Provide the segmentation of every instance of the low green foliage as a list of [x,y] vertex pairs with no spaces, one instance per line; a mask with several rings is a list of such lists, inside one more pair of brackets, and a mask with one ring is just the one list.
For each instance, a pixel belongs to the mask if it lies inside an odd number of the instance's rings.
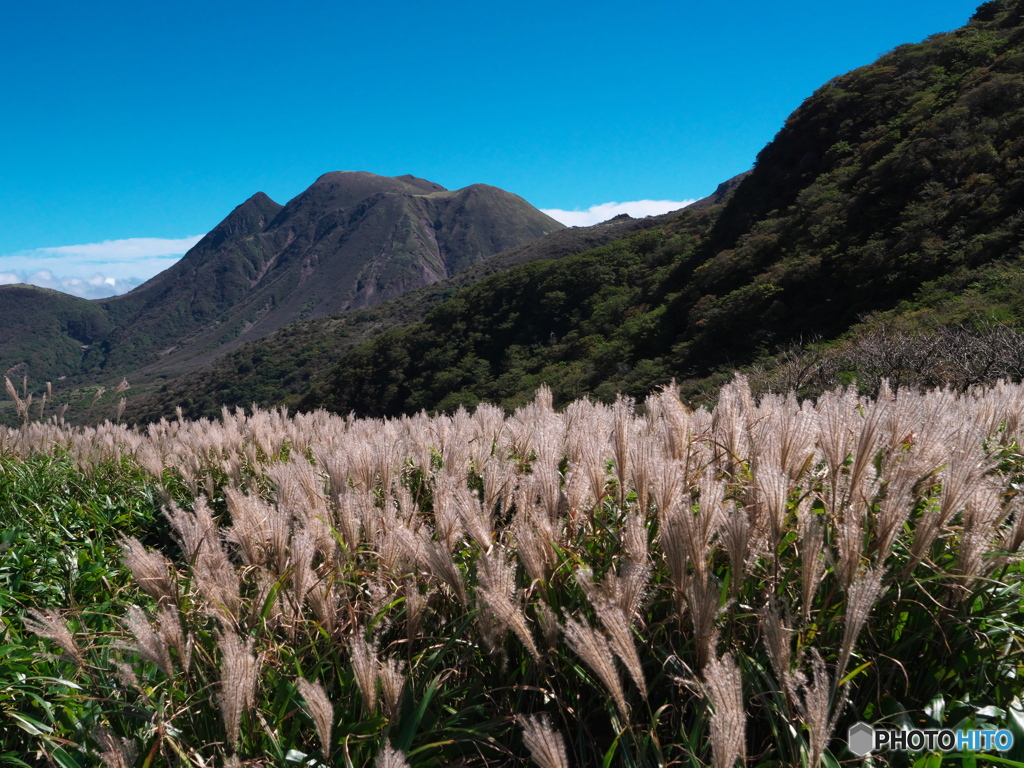
[[[12,534],[3,564],[6,655],[0,656],[0,690],[7,759],[29,765],[253,765],[369,765],[390,744],[410,766],[526,764],[533,750],[523,733],[529,717],[542,715],[577,765],[733,765],[741,754],[749,766],[835,765],[849,759],[842,737],[851,722],[1009,728],[1023,740],[1024,612],[1022,578],[1018,387],[974,395],[887,393],[877,403],[834,391],[812,406],[770,397],[756,404],[741,381],[726,388],[715,413],[685,411],[672,391],[652,397],[645,417],[621,399],[611,408],[578,401],[559,414],[544,397],[506,419],[491,405],[445,417],[379,422],[261,412],[211,422],[163,422],[144,435],[112,424],[94,432],[30,424],[30,451],[1,458],[0,495]],[[1023,764],[1017,748],[1004,756],[882,753],[873,765]],[[157,500],[173,501],[161,530]],[[39,656],[42,637],[60,656]]]
[[139,594],[122,562],[119,535],[138,535],[156,546],[166,545],[167,528],[156,513],[160,503],[155,484],[131,462],[108,461],[84,473],[67,454],[60,451],[20,459],[0,453],[0,585],[0,713],[0,755],[8,761],[17,758],[32,764],[47,765],[38,752],[34,757],[26,748],[26,734],[41,735],[81,732],[78,725],[89,703],[75,679],[76,673],[60,658],[40,654],[43,644],[22,626],[28,611],[49,609],[72,610],[79,630],[104,633],[116,630],[125,605]]

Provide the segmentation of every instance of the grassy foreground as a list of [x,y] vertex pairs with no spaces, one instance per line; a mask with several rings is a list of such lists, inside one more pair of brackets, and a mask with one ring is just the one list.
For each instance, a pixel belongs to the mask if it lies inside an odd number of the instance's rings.
[[579,401],[556,413],[546,390],[510,417],[490,405],[448,416],[371,420],[272,411],[226,414],[218,421],[162,421],[143,432],[117,425],[73,429],[54,422],[0,430],[0,617],[0,756],[11,764],[75,766],[515,765],[562,766],[814,766],[861,762],[845,748],[846,727],[858,720],[904,727],[1006,728],[1016,737],[1011,751],[982,755],[882,752],[868,765],[1024,765],[1024,672],[1021,576],[1024,387],[1009,384],[965,394],[882,390],[876,401],[834,390],[812,403],[772,395],[755,402],[743,380],[724,388],[715,411],[687,411],[671,389],[649,398],[642,414],[626,399],[609,406]]

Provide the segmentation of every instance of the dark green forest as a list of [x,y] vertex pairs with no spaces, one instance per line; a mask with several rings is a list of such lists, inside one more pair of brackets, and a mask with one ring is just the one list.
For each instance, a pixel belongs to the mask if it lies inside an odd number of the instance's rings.
[[[754,169],[724,204],[693,212],[685,210],[662,227],[574,257],[524,266],[473,285],[434,309],[422,323],[390,330],[344,354],[328,378],[300,400],[300,406],[380,416],[490,401],[513,407],[526,401],[541,382],[551,385],[558,403],[588,394],[607,401],[620,391],[638,397],[676,378],[690,394],[710,389],[730,371],[759,362],[770,367],[779,350],[813,340],[816,354],[825,356],[851,338],[897,323],[903,333],[919,339],[949,327],[1018,326],[1024,313],[1021,243],[1024,220],[1024,2],[997,2],[984,4],[965,28],[894,49],[873,63],[828,82],[807,99],[758,157]],[[857,370],[838,371],[851,381]]]

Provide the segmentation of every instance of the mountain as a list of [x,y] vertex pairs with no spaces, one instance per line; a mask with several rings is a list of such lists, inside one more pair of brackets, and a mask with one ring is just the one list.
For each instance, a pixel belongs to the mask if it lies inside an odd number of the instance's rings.
[[[594,226],[563,228],[525,245],[512,248],[445,279],[367,309],[345,312],[318,319],[293,323],[258,340],[245,343],[229,353],[213,358],[204,366],[172,380],[159,383],[155,391],[130,399],[126,414],[129,419],[146,421],[173,414],[180,405],[189,417],[218,416],[222,406],[274,405],[303,394],[320,380],[343,353],[359,343],[378,336],[389,328],[422,320],[433,307],[454,295],[458,290],[488,277],[534,261],[564,258],[622,239],[630,234],[656,228],[673,218],[674,213],[637,219],[622,215]],[[720,196],[728,193],[734,186],[727,182],[714,193]],[[142,373],[142,382],[150,375],[148,371]]]
[[[125,295],[94,301],[58,299],[38,291],[18,293],[19,311],[0,317],[0,370],[23,364],[34,381],[76,374],[92,376],[118,374],[146,367],[176,374],[249,340],[257,339],[295,320],[315,318],[373,305],[446,278],[510,248],[527,243],[564,227],[513,194],[481,183],[454,191],[412,176],[389,178],[361,172],[327,173],[284,207],[260,192],[242,204],[172,267]],[[92,317],[86,335],[71,321],[46,325],[46,341],[21,318],[43,314],[45,302],[60,304],[58,316]],[[60,353],[46,357],[39,347],[52,344]],[[13,288],[0,292],[0,301],[16,296]],[[34,296],[39,307],[26,308]]]
[[[619,390],[639,397],[674,378],[695,394],[712,388],[738,366],[772,360],[773,349],[813,337],[822,339],[821,354],[898,320],[907,339],[926,346],[937,329],[961,324],[999,321],[1020,327],[1024,318],[1024,47],[1024,0],[999,0],[983,4],[964,28],[894,49],[874,63],[831,80],[808,98],[758,156],[754,169],[723,203],[685,210],[662,227],[579,256],[530,264],[475,284],[433,309],[421,323],[391,330],[346,352],[328,378],[304,397],[300,406],[380,416],[473,403],[484,399],[512,406],[524,402],[541,382],[551,385],[558,402],[589,394],[611,400]],[[853,380],[859,371],[836,368],[840,380]]]
[[15,380],[39,370],[46,370],[53,381],[77,373],[80,369],[82,359],[92,344],[105,337],[111,330],[109,317],[97,304],[50,289],[27,285],[16,284],[0,286],[0,305],[4,328],[0,336],[0,372]]
[[[747,174],[724,185],[711,199],[642,225],[614,221],[591,243],[574,229],[561,231],[374,307],[370,302],[385,292],[371,286],[380,261],[364,258],[338,304],[309,311],[349,311],[283,327],[274,313],[301,287],[302,265],[314,268],[314,243],[328,242],[342,210],[355,222],[368,215],[377,197],[322,189],[313,192],[306,226],[285,227],[291,203],[242,241],[262,254],[252,264],[259,278],[230,311],[204,318],[177,349],[159,357],[143,372],[155,379],[200,364],[214,364],[176,382],[167,378],[136,412],[152,418],[184,398],[192,413],[214,413],[219,402],[277,404],[380,416],[469,405],[485,399],[511,407],[527,401],[540,383],[551,385],[557,403],[587,395],[610,401],[620,392],[639,397],[674,378],[694,401],[710,394],[738,368],[766,371],[817,366],[842,383],[864,378],[866,361],[895,381],[908,369],[947,374],[930,352],[957,340],[957,355],[979,355],[969,344],[995,323],[1012,336],[991,333],[992,344],[1024,340],[1024,162],[1024,0],[997,0],[983,4],[965,27],[891,50],[876,62],[825,83],[793,113]],[[430,216],[403,206],[387,254],[407,254],[404,244],[425,242]],[[418,261],[396,255],[395,273],[440,276],[439,257]],[[412,195],[384,190],[416,206],[445,194],[406,177],[389,181],[418,188]],[[981,360],[976,377],[957,379],[959,385],[990,380],[1001,367]],[[249,344],[245,323],[276,331]],[[111,313],[117,333],[135,333]],[[112,354],[93,342],[85,355]]]

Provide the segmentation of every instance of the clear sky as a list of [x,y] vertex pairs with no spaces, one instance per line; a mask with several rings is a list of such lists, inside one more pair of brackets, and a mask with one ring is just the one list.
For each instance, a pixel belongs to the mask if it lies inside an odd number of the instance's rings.
[[659,205],[609,206],[646,201],[684,202],[711,193],[719,182],[750,168],[757,153],[805,97],[830,78],[871,61],[891,47],[964,25],[980,0],[921,0],[670,2],[406,2],[194,2],[14,2],[3,2],[0,183],[0,283],[24,278],[92,297],[122,290],[165,267],[241,202],[260,189],[282,204],[329,170],[364,170],[385,175],[412,173],[454,189],[479,181],[517,193],[541,209],[579,212],[562,220],[584,224],[624,209],[641,216]]

